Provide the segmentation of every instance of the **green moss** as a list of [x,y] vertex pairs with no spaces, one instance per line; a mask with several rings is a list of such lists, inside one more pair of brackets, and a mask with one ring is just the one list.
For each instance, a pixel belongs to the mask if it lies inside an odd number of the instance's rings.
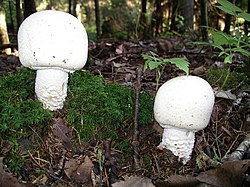
[[[134,97],[135,93],[133,89],[128,89],[118,84],[104,83],[101,76],[95,76],[89,72],[75,72],[69,80],[68,97],[65,103],[65,108],[68,109],[67,119],[69,124],[74,124],[83,139],[95,138],[111,137],[117,137],[117,129],[122,126],[127,126],[133,122],[134,108]],[[152,96],[142,92],[141,97],[141,111],[139,120],[142,125],[148,124],[152,118],[153,100]]]
[[237,72],[235,71],[231,71],[227,68],[215,68],[210,70],[209,70],[206,76],[207,81],[212,85],[214,86],[218,86],[220,88],[224,90],[227,90],[232,89],[236,87],[240,84],[240,82],[244,80],[247,81],[248,78],[247,77],[244,73]]
[[47,110],[43,110],[41,103],[32,99],[34,92],[34,87],[35,73],[31,70],[26,69],[22,68],[16,73],[11,75],[0,77],[0,118],[0,145],[2,145],[3,141],[8,141],[12,142],[13,146],[8,152],[4,160],[4,162],[10,170],[14,171],[18,171],[21,167],[25,159],[22,156],[22,151],[19,147],[19,142],[31,135],[30,127],[39,133],[41,128],[45,125],[48,124],[52,116],[52,114]]
[[10,131],[8,130],[13,130],[18,131],[23,130],[24,127],[30,125],[42,125],[46,121],[51,120],[51,114],[48,110],[44,110],[41,106],[40,102],[32,100],[31,98],[34,94],[34,85],[35,75],[33,71],[26,69],[21,69],[18,73],[6,76],[0,78],[0,91],[1,89],[0,96],[1,100],[0,101],[0,133],[3,132],[0,136],[8,135]]
[[[90,138],[95,139],[111,137],[114,139],[119,137],[119,130],[129,128],[133,122],[134,112],[134,101],[135,93],[133,89],[129,89],[117,84],[105,83],[100,76],[95,76],[89,72],[76,72],[69,78],[68,91],[68,96],[64,104],[65,118],[69,124],[74,126],[81,136],[82,140],[86,140]],[[4,140],[12,142],[15,146],[11,149],[5,159],[5,163],[14,171],[19,170],[23,162],[22,151],[19,144],[22,140],[28,138],[32,133],[31,128],[40,134],[42,128],[50,123],[52,116],[52,112],[43,109],[41,103],[33,99],[34,94],[35,72],[28,69],[22,68],[16,73],[8,76],[0,77],[0,138],[0,143]],[[149,123],[152,118],[153,108],[153,97],[142,92],[140,102],[141,104],[139,118],[140,125],[145,125]],[[127,152],[131,147],[128,142],[124,142],[118,145],[122,149]]]

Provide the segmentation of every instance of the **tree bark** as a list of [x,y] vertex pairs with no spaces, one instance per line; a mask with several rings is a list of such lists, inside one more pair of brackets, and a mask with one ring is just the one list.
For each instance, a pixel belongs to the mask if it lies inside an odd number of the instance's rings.
[[95,11],[96,25],[96,36],[98,40],[100,37],[101,28],[100,19],[99,3],[99,0],[95,0],[94,3],[95,1]]
[[16,0],[16,14],[17,26],[17,30],[18,30],[22,22],[22,18],[21,7],[21,0]]
[[77,17],[76,11],[77,1],[78,0],[73,0],[72,13],[73,16]]
[[[248,33],[248,31],[250,23],[250,22],[245,20],[244,25],[244,31],[246,36],[248,36],[249,31]],[[247,13],[250,13],[250,1],[248,1],[248,4]]]
[[176,31],[177,29],[176,25],[176,21],[178,6],[178,1],[180,0],[174,0],[171,2],[172,8],[171,20],[170,31]]
[[[228,14],[226,14],[225,23],[225,27],[223,31],[224,31],[224,32],[229,34],[230,33],[230,29],[232,17],[232,15]],[[229,2],[233,3],[234,4],[235,4],[235,0],[229,0]]]
[[179,0],[180,6],[180,12],[184,19],[184,22],[185,30],[191,30],[189,29],[193,30],[193,25],[194,9],[194,0],[181,0],[180,2]]
[[24,0],[24,18],[26,18],[30,15],[36,12],[36,5],[34,0]]
[[200,25],[202,26],[201,29],[202,39],[203,41],[208,42],[208,19],[207,4],[207,0],[200,0],[200,8],[201,14],[200,23],[201,21]]
[[71,14],[72,1],[73,0],[69,0],[68,3],[68,13]]
[[[5,10],[4,10],[2,5],[2,1],[0,1],[0,45],[7,44],[9,44],[10,43],[7,29],[7,25],[6,21]],[[7,48],[2,51],[4,52],[8,55],[11,54],[11,48]]]
[[147,4],[147,0],[141,0],[141,10],[140,21],[140,25],[145,26],[147,25],[146,15],[147,11],[147,6],[146,8]]

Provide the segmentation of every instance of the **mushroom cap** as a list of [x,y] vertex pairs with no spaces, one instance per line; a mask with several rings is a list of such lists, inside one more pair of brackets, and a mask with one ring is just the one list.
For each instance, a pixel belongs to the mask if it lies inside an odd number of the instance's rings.
[[159,89],[157,93],[155,98],[154,109],[154,116],[156,121],[161,124],[162,127],[167,126],[174,126],[180,128],[196,131],[200,130],[204,128],[208,125],[213,108],[215,96],[213,90],[209,83],[203,79],[199,77],[195,76],[181,76],[172,79],[163,84]]
[[83,25],[78,19],[71,15],[67,13],[58,11],[50,10],[45,10],[33,14],[24,20],[19,29],[18,33],[18,37],[19,57],[22,64],[26,67],[33,69],[44,69],[51,68],[63,70],[68,72],[72,72],[76,70],[81,69],[85,64],[87,60],[88,48],[88,40],[86,31]]

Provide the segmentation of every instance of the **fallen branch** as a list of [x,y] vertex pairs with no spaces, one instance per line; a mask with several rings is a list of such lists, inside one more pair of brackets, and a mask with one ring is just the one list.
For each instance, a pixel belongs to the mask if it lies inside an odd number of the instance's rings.
[[240,144],[235,151],[230,154],[224,156],[226,157],[223,158],[223,162],[232,161],[237,161],[242,160],[244,155],[250,148],[250,135],[247,135],[247,136]]
[[135,169],[138,170],[142,169],[140,168],[139,153],[139,126],[138,122],[139,110],[139,98],[141,87],[141,81],[142,67],[138,67],[137,70],[137,81],[135,87],[136,94],[135,96],[135,100],[134,117],[134,132],[132,144],[134,152],[133,158],[134,158]]

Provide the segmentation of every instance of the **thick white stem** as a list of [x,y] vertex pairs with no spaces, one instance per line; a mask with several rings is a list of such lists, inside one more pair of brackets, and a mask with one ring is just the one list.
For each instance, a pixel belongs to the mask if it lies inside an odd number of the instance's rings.
[[163,136],[162,138],[162,142],[160,143],[159,148],[165,148],[171,151],[173,154],[181,159],[183,164],[186,164],[187,161],[189,161],[191,156],[194,145],[195,137],[195,132],[184,129],[176,128],[171,126],[165,127],[167,126],[163,126],[164,128]]
[[35,91],[39,101],[43,102],[43,107],[48,109],[52,111],[63,108],[63,102],[64,102],[67,95],[67,93],[68,73],[64,71],[55,69],[40,69],[42,70],[37,70],[36,76]]

